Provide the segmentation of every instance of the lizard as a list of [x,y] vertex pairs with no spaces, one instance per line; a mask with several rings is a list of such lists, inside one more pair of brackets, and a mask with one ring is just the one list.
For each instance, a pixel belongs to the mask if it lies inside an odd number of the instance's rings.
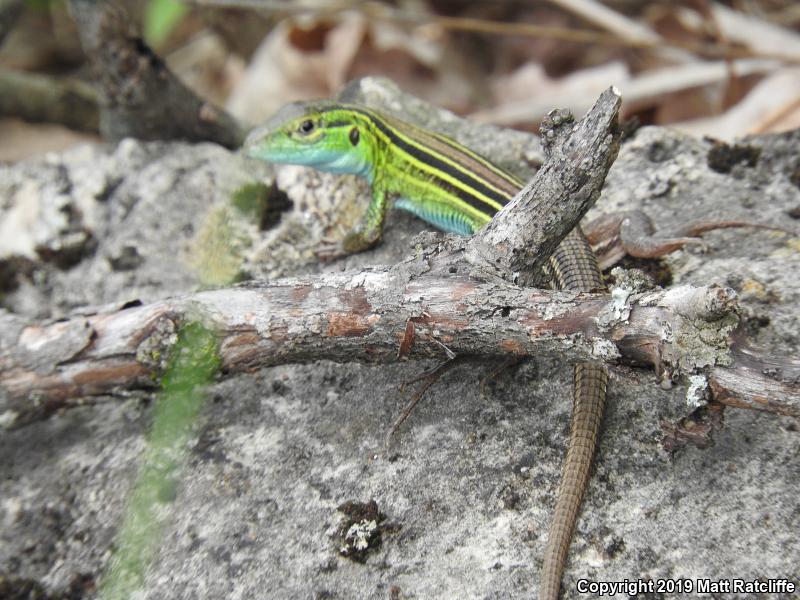
[[[250,134],[245,143],[245,153],[251,157],[271,162],[306,165],[328,172],[361,175],[371,184],[372,199],[361,221],[329,255],[354,253],[368,249],[379,242],[391,196],[395,196],[394,206],[411,212],[443,231],[470,236],[484,225],[525,186],[522,180],[451,139],[359,105],[323,101],[288,104],[271,119]],[[574,401],[568,450],[544,557],[539,597],[543,600],[558,599],[562,573],[575,524],[588,479],[604,407],[608,374],[603,366],[582,362],[574,367]],[[604,287],[595,256],[580,228],[576,227],[560,244],[549,262],[554,287],[580,291],[599,291]]]
[[[359,175],[370,183],[372,198],[360,222],[338,243],[324,245],[321,255],[326,259],[367,250],[379,242],[391,200],[396,207],[410,212],[443,231],[468,237],[478,231],[524,187],[525,181],[450,138],[359,104],[325,100],[289,103],[270,119],[250,133],[243,147],[247,156],[274,163],[304,165],[329,173]],[[563,570],[592,465],[607,394],[608,372],[603,365],[585,362],[573,366],[573,406],[567,451],[543,558],[538,597],[542,600],[554,600],[559,597]],[[578,225],[563,239],[549,260],[550,287],[578,292],[605,291],[602,274],[587,237]],[[630,239],[628,246],[639,249],[637,256],[660,256],[687,243],[699,241],[695,238],[674,238],[656,242]]]

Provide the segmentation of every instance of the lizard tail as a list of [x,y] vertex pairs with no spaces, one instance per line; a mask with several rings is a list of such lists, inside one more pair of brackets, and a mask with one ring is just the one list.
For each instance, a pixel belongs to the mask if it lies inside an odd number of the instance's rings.
[[590,473],[598,435],[603,415],[608,377],[606,369],[602,366],[589,363],[579,363],[574,368],[574,401],[569,442],[554,513],[544,555],[539,600],[558,600],[562,575],[573,532]]

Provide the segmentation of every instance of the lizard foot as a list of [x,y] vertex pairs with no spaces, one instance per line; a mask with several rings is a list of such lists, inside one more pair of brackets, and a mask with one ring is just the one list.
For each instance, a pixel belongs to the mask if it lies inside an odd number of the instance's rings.
[[323,238],[313,251],[320,261],[329,262],[350,254],[343,247],[341,241],[331,238]]

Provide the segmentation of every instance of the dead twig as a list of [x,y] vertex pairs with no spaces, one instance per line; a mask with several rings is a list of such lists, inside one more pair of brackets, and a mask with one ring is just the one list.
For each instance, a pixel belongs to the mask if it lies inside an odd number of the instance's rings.
[[44,75],[11,71],[6,69],[0,69],[0,115],[22,118],[27,121],[57,123],[79,131],[97,132],[99,128],[99,112],[96,94],[90,85],[76,80],[63,80]]
[[229,148],[239,147],[244,137],[244,130],[230,115],[197,96],[177,78],[145,43],[123,11],[115,2],[98,3],[91,0],[70,0],[69,8],[78,26],[82,46],[89,60],[97,83],[100,100],[100,130],[107,139],[117,141],[125,137],[135,137],[148,140],[183,139],[190,141],[212,141]]

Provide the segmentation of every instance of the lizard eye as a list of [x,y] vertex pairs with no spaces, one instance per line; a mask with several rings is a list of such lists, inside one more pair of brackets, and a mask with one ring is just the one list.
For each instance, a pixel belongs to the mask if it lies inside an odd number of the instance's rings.
[[349,132],[349,139],[350,143],[354,146],[358,145],[360,139],[360,135],[357,127],[352,127]]
[[315,126],[313,121],[309,119],[306,119],[299,124],[298,128],[298,132],[302,134],[308,134],[313,130]]

